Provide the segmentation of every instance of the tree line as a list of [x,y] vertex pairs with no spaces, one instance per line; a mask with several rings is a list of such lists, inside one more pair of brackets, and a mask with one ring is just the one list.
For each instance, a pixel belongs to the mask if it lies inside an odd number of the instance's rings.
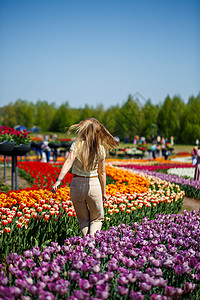
[[174,136],[175,143],[184,144],[194,144],[197,137],[200,141],[200,92],[197,97],[191,96],[186,104],[178,95],[171,98],[168,95],[162,103],[154,105],[149,99],[142,105],[139,99],[133,99],[132,95],[129,95],[126,101],[121,105],[112,106],[105,110],[102,104],[95,107],[86,105],[82,108],[73,108],[66,102],[57,107],[55,103],[49,103],[45,101],[38,100],[36,104],[26,100],[18,99],[14,104],[12,102],[5,106],[0,108],[0,124],[12,127],[19,124],[24,126],[28,129],[34,126],[39,127],[42,132],[66,132],[71,125],[89,117],[94,117],[104,124],[109,131],[115,136],[119,137],[122,142],[127,136],[132,143],[134,135],[143,136],[149,141],[158,134],[170,140],[170,136]]

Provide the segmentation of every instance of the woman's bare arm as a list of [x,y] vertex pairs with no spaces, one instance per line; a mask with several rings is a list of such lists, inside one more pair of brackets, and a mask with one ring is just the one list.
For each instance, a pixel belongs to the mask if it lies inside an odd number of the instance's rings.
[[61,181],[65,176],[70,169],[71,168],[76,156],[74,151],[71,150],[69,153],[69,154],[64,164],[63,165],[63,166],[56,182],[53,186],[52,188],[52,192],[56,193],[58,186],[59,186]]
[[102,197],[103,201],[107,200],[106,189],[106,178],[105,163],[105,159],[99,162],[98,171],[100,181],[102,192]]

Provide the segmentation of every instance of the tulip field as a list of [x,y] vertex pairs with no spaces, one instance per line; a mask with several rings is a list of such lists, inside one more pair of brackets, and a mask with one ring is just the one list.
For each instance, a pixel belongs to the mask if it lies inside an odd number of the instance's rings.
[[[181,211],[184,195],[192,195],[195,199],[200,199],[200,184],[187,176],[186,178],[177,173],[177,169],[184,169],[193,171],[193,166],[189,163],[182,163],[173,161],[123,160],[110,159],[106,161],[107,184],[106,188],[108,199],[104,204],[105,219],[101,231],[96,233],[95,238],[88,236],[82,238],[75,212],[70,197],[70,191],[69,186],[73,177],[71,173],[67,174],[56,194],[51,193],[52,186],[60,172],[61,163],[23,162],[18,162],[19,174],[31,182],[32,187],[0,194],[0,299],[20,299],[24,300],[39,299],[71,299],[75,300],[84,299],[129,299],[140,300],[200,299],[200,211]],[[175,173],[169,172],[173,169]]]

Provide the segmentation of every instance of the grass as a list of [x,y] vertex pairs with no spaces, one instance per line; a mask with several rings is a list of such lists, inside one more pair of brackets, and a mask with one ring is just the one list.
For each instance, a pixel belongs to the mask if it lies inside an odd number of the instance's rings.
[[1,181],[0,182],[0,192],[5,192],[6,193],[10,191],[10,186],[9,186],[5,184]]

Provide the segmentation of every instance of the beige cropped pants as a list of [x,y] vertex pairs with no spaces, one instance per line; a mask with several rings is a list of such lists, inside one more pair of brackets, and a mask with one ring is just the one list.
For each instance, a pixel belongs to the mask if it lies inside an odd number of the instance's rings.
[[70,191],[71,199],[73,203],[79,223],[83,236],[87,234],[94,236],[96,231],[100,231],[102,226],[102,222],[104,219],[104,213],[102,197],[102,193],[100,183],[98,178],[91,178],[73,177],[70,187]]

